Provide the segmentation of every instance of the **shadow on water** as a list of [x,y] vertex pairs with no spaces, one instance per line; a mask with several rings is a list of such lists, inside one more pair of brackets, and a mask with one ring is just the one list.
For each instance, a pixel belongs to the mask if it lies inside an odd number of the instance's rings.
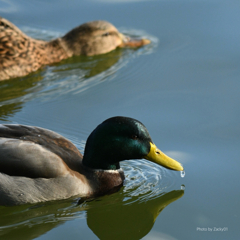
[[1,216],[0,221],[0,238],[9,239],[16,239],[21,235],[21,239],[32,239],[41,236],[59,225],[78,218],[86,218],[88,226],[95,235],[101,239],[140,239],[146,235],[152,228],[156,219],[163,209],[171,203],[182,197],[184,194],[184,190],[175,190],[165,193],[163,193],[156,197],[148,199],[143,201],[131,198],[130,200],[124,201],[127,196],[121,189],[120,192],[110,195],[101,197],[91,201],[78,204],[76,200],[45,203],[45,204],[38,205],[10,207],[0,207],[0,212]]

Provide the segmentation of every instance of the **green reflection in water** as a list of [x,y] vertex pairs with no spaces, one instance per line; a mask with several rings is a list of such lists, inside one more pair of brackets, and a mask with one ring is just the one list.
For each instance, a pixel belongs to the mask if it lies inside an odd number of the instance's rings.
[[[90,57],[84,56],[74,56],[65,60],[61,61],[61,63],[59,63],[55,64],[56,68],[52,71],[55,72],[62,72],[65,76],[64,72],[68,73],[75,69],[80,69],[84,71],[85,75],[84,74],[84,79],[89,79],[87,78],[93,77],[105,71],[117,63],[122,56],[123,52],[127,52],[127,50],[123,49],[117,49],[113,51],[106,54],[98,55]],[[135,49],[131,49],[132,52]]]
[[[87,225],[98,238],[103,239],[140,239],[146,235],[151,230],[158,215],[166,206],[180,198],[184,195],[184,190],[174,190],[168,193],[164,193],[151,199],[139,200],[137,196],[129,198],[121,188],[120,192],[93,200],[89,202],[85,202],[79,205],[70,201],[60,201],[47,203],[40,205],[30,205],[10,207],[0,207],[0,237],[7,239],[18,239],[19,235],[23,239],[32,239],[47,233],[47,232],[65,222],[79,218],[87,218]],[[79,230],[79,232],[75,229],[77,237],[84,239],[83,233]]]
[[[81,56],[77,57],[73,57],[63,61],[50,67],[44,68],[34,73],[32,73],[25,77],[8,80],[4,81],[0,81],[0,120],[4,121],[8,121],[8,117],[13,117],[15,113],[21,110],[23,106],[23,103],[29,101],[32,97],[36,97],[39,92],[43,92],[51,88],[50,92],[55,90],[54,87],[60,87],[55,83],[62,81],[63,78],[69,77],[74,74],[80,76],[78,80],[80,82],[88,79],[103,73],[101,80],[104,80],[105,78],[104,72],[117,63],[121,57],[124,50],[118,49],[114,51],[107,54],[91,57],[87,57]],[[65,88],[59,90],[64,92]],[[53,88],[50,87],[55,84]]]
[[36,72],[36,73],[28,75],[27,77],[23,78],[18,78],[10,80],[2,81],[0,81],[0,93],[1,91],[0,98],[0,120],[7,120],[7,117],[11,116],[12,117],[13,116],[15,112],[20,111],[22,107],[22,100],[19,100],[23,97],[28,93],[27,90],[33,87],[37,84],[38,81],[42,80],[42,76],[38,74],[40,72]]
[[87,211],[87,223],[90,229],[101,239],[140,239],[146,235],[152,228],[156,219],[160,213],[166,206],[175,201],[183,196],[184,192],[183,190],[176,190],[161,195],[155,198],[149,200],[141,201],[137,201],[138,196],[132,198],[124,202],[119,195],[120,199],[117,199],[113,197],[103,202],[93,202],[94,206]]

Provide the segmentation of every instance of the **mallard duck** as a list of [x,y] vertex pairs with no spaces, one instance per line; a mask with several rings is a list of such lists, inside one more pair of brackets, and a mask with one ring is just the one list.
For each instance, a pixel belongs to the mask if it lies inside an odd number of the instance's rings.
[[74,196],[89,197],[93,197],[109,193],[115,188],[120,188],[123,184],[124,178],[124,173],[120,166],[120,161],[132,159],[146,159],[169,169],[179,171],[183,170],[183,166],[160,151],[153,142],[145,126],[137,120],[126,117],[112,117],[101,123],[89,136],[87,140],[83,156],[71,142],[62,136],[52,131],[38,127],[19,125],[0,125],[0,205],[14,205],[64,199]]
[[34,39],[26,35],[14,25],[6,19],[0,17],[0,80],[3,80],[11,78],[24,76],[40,68],[41,66],[58,62],[64,59],[77,55],[85,55],[90,56],[107,53],[119,47],[139,47],[150,43],[150,40],[144,39],[136,39],[134,40],[120,33],[111,23],[104,21],[94,21],[85,23],[73,29],[64,36],[48,42]]

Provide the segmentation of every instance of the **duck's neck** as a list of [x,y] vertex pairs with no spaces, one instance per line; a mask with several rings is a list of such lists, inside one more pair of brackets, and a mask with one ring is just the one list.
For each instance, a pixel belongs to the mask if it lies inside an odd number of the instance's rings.
[[119,189],[123,184],[125,178],[124,173],[122,169],[117,169],[119,170],[99,170],[95,171],[95,176],[97,180],[98,178],[98,182],[96,190],[96,195],[101,195],[107,193],[113,193],[119,190]]
[[82,173],[88,182],[91,187],[93,196],[97,196],[102,195],[108,193],[112,193],[119,190],[119,189],[123,184],[125,178],[124,173],[122,169],[114,170],[99,170],[86,167],[82,167],[83,172]]
[[49,42],[46,42],[44,51],[45,49],[46,56],[44,64],[49,64],[57,62],[59,62],[64,59],[66,59],[73,56],[73,54],[68,48],[66,44],[60,37]]

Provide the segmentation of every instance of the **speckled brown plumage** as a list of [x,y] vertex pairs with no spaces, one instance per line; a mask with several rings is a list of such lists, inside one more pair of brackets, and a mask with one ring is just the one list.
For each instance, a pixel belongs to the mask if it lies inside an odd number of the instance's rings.
[[58,38],[51,42],[47,42],[33,39],[21,32],[18,28],[8,21],[6,19],[0,18],[0,76],[0,80],[21,76],[27,75],[29,73],[38,69],[43,65],[49,64],[60,61],[68,57],[65,51],[60,47]]
[[62,37],[53,40],[49,42],[34,39],[26,35],[14,25],[6,19],[0,17],[0,80],[3,80],[16,77],[24,76],[34,71],[38,70],[41,66],[54,63],[75,55],[85,55],[90,56],[109,52],[119,47],[139,47],[147,44],[151,41],[144,39],[131,41],[131,39],[118,32],[118,30],[111,24],[105,21],[94,21],[83,24],[75,28]]

